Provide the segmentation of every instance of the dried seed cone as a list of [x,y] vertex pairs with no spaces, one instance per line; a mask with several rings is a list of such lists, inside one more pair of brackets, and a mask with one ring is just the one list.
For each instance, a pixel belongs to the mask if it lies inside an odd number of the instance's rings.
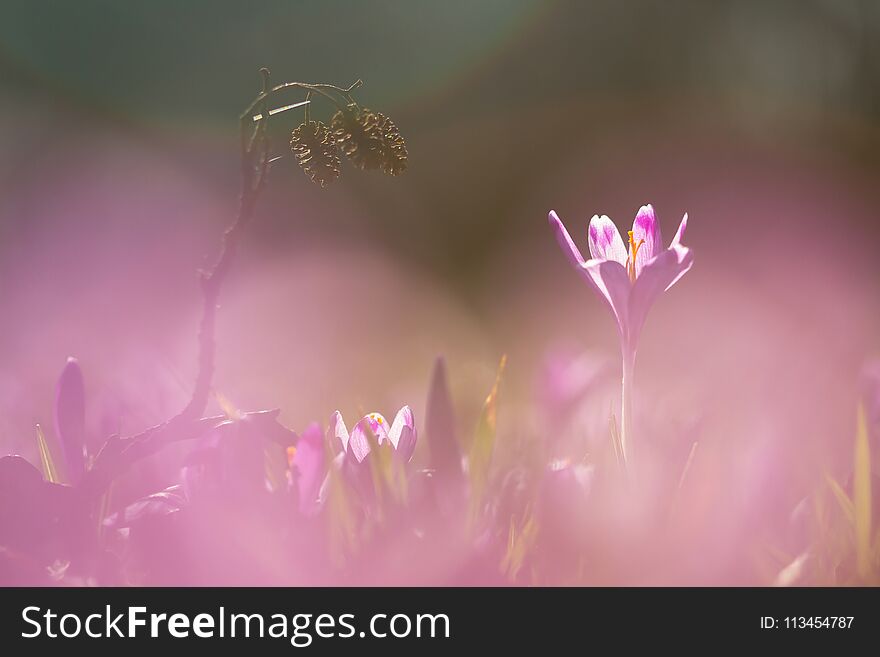
[[338,110],[331,119],[331,130],[338,145],[347,158],[357,167],[364,170],[379,169],[382,163],[381,143],[374,127],[367,123],[368,110],[361,109],[356,105],[350,105],[346,108]]
[[383,158],[381,167],[384,173],[395,176],[404,172],[407,165],[408,154],[405,142],[394,122],[382,113],[371,114],[375,121],[376,129],[381,135]]
[[350,104],[347,108],[337,111],[331,121],[331,130],[339,146],[348,159],[357,167],[364,170],[380,169],[390,175],[398,175],[405,170],[408,156],[405,142],[395,124],[383,114]]
[[320,121],[310,121],[301,125],[292,132],[290,143],[290,147],[295,156],[297,162],[312,181],[324,188],[339,177],[341,161],[337,151],[335,138],[329,129]]

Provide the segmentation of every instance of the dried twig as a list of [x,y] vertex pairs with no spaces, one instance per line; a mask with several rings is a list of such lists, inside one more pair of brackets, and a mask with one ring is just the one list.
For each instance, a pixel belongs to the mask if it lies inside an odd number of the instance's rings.
[[224,232],[220,255],[211,269],[199,273],[204,303],[198,338],[199,350],[196,380],[190,400],[181,412],[171,419],[128,437],[112,436],[102,447],[83,483],[86,490],[97,493],[102,492],[113,478],[137,461],[160,450],[163,446],[177,441],[197,438],[226,420],[225,416],[202,418],[210,396],[214,370],[215,334],[216,312],[221,286],[233,263],[243,231],[252,220],[257,200],[265,182],[269,167],[269,142],[267,132],[267,120],[258,121],[251,129],[248,119],[255,109],[268,117],[267,104],[272,91],[268,88],[269,70],[261,69],[262,84],[260,94],[240,118],[240,138],[242,187],[238,213],[235,220]]
[[[199,273],[203,299],[203,312],[199,328],[197,374],[191,397],[183,410],[171,419],[129,437],[114,436],[107,440],[83,480],[83,489],[100,494],[113,478],[140,459],[155,453],[171,442],[196,438],[228,421],[225,416],[202,417],[210,399],[215,365],[215,335],[216,313],[222,284],[232,266],[244,230],[252,220],[256,204],[264,185],[272,161],[267,126],[270,115],[301,106],[308,106],[309,100],[270,111],[268,103],[275,93],[293,88],[322,95],[341,108],[353,102],[350,92],[363,83],[359,80],[345,89],[334,85],[289,82],[269,87],[269,69],[261,68],[261,91],[239,117],[242,188],[236,220],[224,231],[219,257],[211,268]],[[293,434],[277,423],[278,410],[243,414],[241,419],[258,422],[261,430],[278,443],[288,442]]]
[[[220,255],[212,269],[200,273],[204,302],[203,313],[199,331],[199,351],[197,376],[191,399],[175,420],[190,421],[198,418],[204,411],[208,403],[214,370],[215,325],[216,313],[221,286],[233,263],[243,231],[252,219],[256,203],[264,184],[269,167],[269,142],[267,134],[268,120],[260,121],[249,131],[247,114],[240,117],[240,128],[242,187],[238,214],[235,220],[224,233]],[[264,68],[260,72],[263,79],[260,95],[264,100],[257,106],[264,115],[267,111],[269,70]]]

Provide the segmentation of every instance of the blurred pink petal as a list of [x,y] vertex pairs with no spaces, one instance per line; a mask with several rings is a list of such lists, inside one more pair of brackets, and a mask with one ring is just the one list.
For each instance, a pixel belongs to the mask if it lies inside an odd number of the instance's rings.
[[296,450],[291,464],[297,470],[297,485],[300,511],[305,515],[313,515],[320,509],[319,498],[319,492],[327,471],[326,454],[324,446],[324,435],[317,423],[311,423],[300,437],[296,445]]

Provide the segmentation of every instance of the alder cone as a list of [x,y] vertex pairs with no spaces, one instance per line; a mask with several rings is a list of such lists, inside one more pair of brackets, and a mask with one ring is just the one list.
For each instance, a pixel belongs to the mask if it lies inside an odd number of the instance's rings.
[[380,170],[389,175],[400,175],[406,168],[408,155],[405,141],[393,121],[383,114],[355,105],[351,105],[336,112],[331,121],[331,130],[341,150],[354,165],[363,170]]
[[321,121],[310,121],[299,126],[291,133],[290,146],[297,162],[310,179],[323,188],[337,179],[341,172],[340,168],[341,162],[336,146],[336,141],[330,130]]

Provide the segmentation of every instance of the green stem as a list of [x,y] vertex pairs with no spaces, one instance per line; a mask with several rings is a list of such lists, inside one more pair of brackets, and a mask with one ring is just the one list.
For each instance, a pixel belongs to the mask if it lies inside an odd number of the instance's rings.
[[632,454],[632,403],[633,381],[635,354],[633,350],[624,347],[622,351],[622,383],[621,406],[621,420],[620,439],[623,461],[626,467],[630,465]]

